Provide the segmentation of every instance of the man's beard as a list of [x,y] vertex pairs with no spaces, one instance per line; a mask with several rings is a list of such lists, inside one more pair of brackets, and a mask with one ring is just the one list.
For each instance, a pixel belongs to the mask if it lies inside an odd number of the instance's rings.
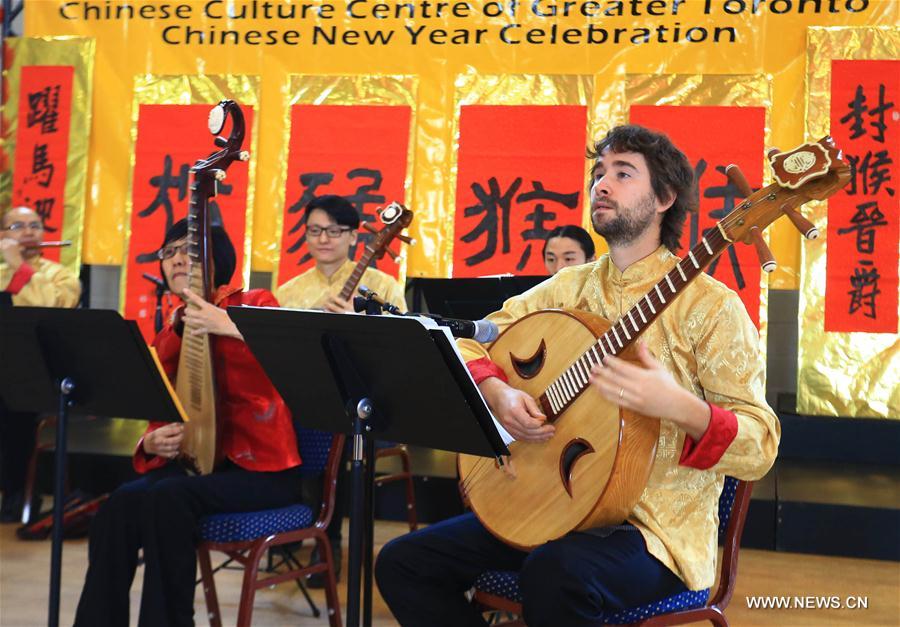
[[597,217],[592,215],[592,223],[595,231],[605,239],[610,246],[623,246],[631,243],[641,236],[652,223],[656,215],[655,204],[655,198],[652,192],[641,200],[633,207],[624,208],[614,201],[607,199],[603,202],[614,209],[614,216],[602,224],[598,224]]

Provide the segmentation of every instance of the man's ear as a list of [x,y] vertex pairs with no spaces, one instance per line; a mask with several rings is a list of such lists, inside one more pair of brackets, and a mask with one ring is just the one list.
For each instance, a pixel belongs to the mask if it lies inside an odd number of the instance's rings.
[[665,195],[662,199],[657,199],[658,203],[657,212],[661,214],[666,212],[670,208],[671,208],[675,201],[677,196],[671,189],[667,189]]
[[354,246],[357,242],[358,238],[358,230],[355,229],[350,231],[350,247]]

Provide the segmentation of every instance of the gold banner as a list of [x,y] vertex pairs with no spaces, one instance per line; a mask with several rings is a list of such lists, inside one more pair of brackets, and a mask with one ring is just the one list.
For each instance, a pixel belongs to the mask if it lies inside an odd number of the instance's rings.
[[[245,286],[249,283],[255,180],[256,157],[259,131],[259,78],[254,76],[215,75],[167,76],[144,75],[135,77],[130,137],[132,146],[129,164],[128,190],[133,190],[135,183],[134,176],[137,151],[138,130],[142,105],[183,105],[206,104],[211,107],[224,99],[230,99],[253,109],[252,123],[249,127],[250,143],[244,148],[250,151],[247,179],[244,236],[243,241],[234,242],[235,247],[241,252],[242,263],[236,270],[241,279],[239,283]],[[125,218],[117,228],[123,237],[125,251],[130,249],[133,197],[130,193],[125,201]],[[129,277],[128,268],[133,265],[131,259],[125,259],[120,282],[120,310],[127,311],[128,282],[141,281],[140,276]],[[210,136],[208,153],[215,152],[215,147]],[[178,137],[168,137],[163,141],[177,144]],[[163,183],[159,182],[160,193],[168,193]]]
[[93,39],[78,37],[17,38],[13,37],[3,41],[10,66],[3,72],[5,97],[2,115],[3,125],[0,147],[9,166],[0,172],[0,208],[6,207],[11,195],[16,134],[19,126],[18,113],[21,69],[26,66],[69,66],[74,68],[69,126],[63,226],[59,239],[72,240],[72,246],[60,249],[60,262],[78,275],[82,259],[88,167],[89,132],[91,125],[95,43]]
[[[407,205],[414,212],[415,218],[410,228],[410,235],[416,239],[416,247],[402,246],[402,256],[398,258],[399,268],[398,279],[402,286],[406,279],[410,258],[414,256],[426,260],[435,254],[435,241],[431,234],[440,218],[434,206],[414,204],[414,175],[416,139],[434,145],[436,139],[429,136],[429,130],[417,127],[416,111],[418,79],[414,76],[331,76],[291,75],[286,92],[285,119],[282,141],[283,150],[281,160],[282,166],[276,183],[282,194],[276,221],[276,233],[282,234],[288,199],[284,196],[287,184],[291,131],[291,108],[295,105],[367,105],[404,106],[410,108],[410,123],[404,183],[405,198],[388,198],[387,202],[396,200]],[[272,289],[285,281],[278,279],[282,248],[277,237],[266,249],[257,248],[254,252],[274,261]],[[440,170],[422,162],[418,171]],[[352,146],[347,146],[348,151],[352,152]]]
[[[834,416],[900,419],[900,335],[893,333],[846,333],[826,332],[824,324],[827,246],[827,203],[817,202],[806,205],[807,216],[818,226],[821,234],[819,240],[803,248],[799,312],[800,331],[798,363],[797,411],[802,414]],[[806,137],[809,142],[831,133],[831,69],[833,60],[900,60],[900,27],[835,28],[811,28],[808,35],[807,52]],[[895,200],[890,220],[899,219]],[[893,114],[897,113],[900,103],[894,103]],[[896,257],[900,264],[900,249]]]
[[[812,2],[784,2],[775,14],[767,3],[730,2],[727,11],[722,1],[565,3],[560,1],[456,3],[465,8],[458,14],[423,3],[350,2],[346,0],[261,2],[216,0],[186,3],[46,0],[29,2],[26,32],[30,35],[83,35],[97,38],[97,82],[104,96],[95,100],[94,118],[104,122],[92,128],[91,151],[92,193],[86,210],[92,229],[84,256],[89,263],[117,264],[122,262],[121,239],[102,235],[116,232],[123,220],[128,172],[128,121],[119,114],[132,100],[130,76],[162,73],[259,75],[264,112],[261,119],[253,246],[257,251],[271,251],[278,239],[276,223],[284,188],[277,186],[284,152],[284,90],[291,74],[418,76],[413,208],[451,220],[453,187],[446,181],[453,164],[454,81],[458,75],[543,75],[560,74],[592,76],[601,92],[627,74],[768,74],[776,97],[771,116],[773,142],[784,147],[799,144],[803,136],[803,58],[807,26],[897,24],[899,3],[870,0],[864,9],[811,10]],[[448,228],[432,223],[416,232],[423,244],[410,250],[409,276],[447,276]],[[770,285],[776,288],[796,289],[800,247],[793,237],[780,243],[777,226],[772,249],[781,264]],[[273,270],[272,255],[257,253],[252,260],[255,270]]]

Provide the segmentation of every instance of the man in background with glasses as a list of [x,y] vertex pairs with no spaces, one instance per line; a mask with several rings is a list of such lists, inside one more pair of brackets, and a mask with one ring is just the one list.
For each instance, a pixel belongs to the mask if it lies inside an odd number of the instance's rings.
[[[360,217],[355,207],[342,197],[331,194],[313,199],[305,209],[306,243],[309,253],[315,262],[315,266],[280,286],[276,291],[276,296],[282,307],[311,309],[324,309],[332,312],[353,311],[352,299],[344,300],[338,296],[356,265],[349,257],[350,248],[357,242]],[[370,267],[365,270],[360,283],[374,291],[385,300],[406,311],[404,290],[395,279],[385,273]]]
[[[353,311],[352,298],[345,300],[338,297],[357,264],[349,259],[350,248],[357,242],[360,217],[355,207],[341,196],[326,195],[315,199],[306,206],[305,213],[307,249],[315,262],[315,266],[280,286],[276,291],[276,297],[283,308],[322,309],[332,312]],[[407,311],[403,287],[392,276],[369,266],[359,282],[402,311]],[[334,555],[335,573],[339,578],[341,562],[341,532],[347,480],[343,472],[338,482],[335,511],[327,531]],[[307,585],[312,588],[324,588],[324,575],[317,573],[309,578]],[[316,494],[305,495],[304,502],[320,502]],[[321,486],[321,481],[316,478],[309,478],[308,486]],[[320,556],[314,551],[311,561],[320,561]],[[346,468],[346,450],[341,467]]]
[[[44,229],[41,217],[29,207],[16,207],[4,213],[0,219],[0,305],[55,307],[75,307],[80,299],[81,285],[77,276],[65,266],[43,258],[39,245],[43,241]],[[0,490],[3,496],[0,506],[0,522],[16,522],[21,518],[24,501],[24,489],[28,459],[34,449],[37,415],[32,413],[15,413],[8,411],[0,398]]]

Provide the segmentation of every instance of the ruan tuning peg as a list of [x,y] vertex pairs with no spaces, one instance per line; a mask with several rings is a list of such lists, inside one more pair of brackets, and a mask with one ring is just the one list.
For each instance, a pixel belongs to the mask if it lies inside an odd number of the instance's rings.
[[399,254],[394,252],[391,248],[386,248],[385,251],[391,258],[392,260],[397,261],[399,257]]
[[226,176],[226,172],[224,170],[220,169],[216,169],[212,171],[216,181],[221,181],[225,180]]
[[362,227],[366,230],[372,233],[376,233],[378,232],[376,228],[369,223],[367,222],[362,222]]
[[749,197],[752,193],[752,189],[747,180],[738,166],[734,164],[731,164],[726,167],[726,175],[728,179],[736,188],[741,196],[745,198]]
[[754,245],[763,271],[770,273],[774,271],[777,266],[773,255],[763,239],[761,230],[756,226],[752,226],[749,231]]
[[400,234],[400,235],[395,236],[398,237],[396,238],[407,244],[411,246],[416,244],[416,240],[415,239],[405,235]]
[[243,150],[238,154],[238,159],[241,161],[249,161],[250,157],[250,155],[249,151]]
[[793,208],[783,207],[782,210],[798,230],[806,239],[811,240],[817,239],[819,236],[819,232],[816,226],[810,221],[804,217],[797,211]]

